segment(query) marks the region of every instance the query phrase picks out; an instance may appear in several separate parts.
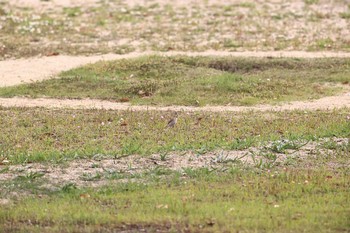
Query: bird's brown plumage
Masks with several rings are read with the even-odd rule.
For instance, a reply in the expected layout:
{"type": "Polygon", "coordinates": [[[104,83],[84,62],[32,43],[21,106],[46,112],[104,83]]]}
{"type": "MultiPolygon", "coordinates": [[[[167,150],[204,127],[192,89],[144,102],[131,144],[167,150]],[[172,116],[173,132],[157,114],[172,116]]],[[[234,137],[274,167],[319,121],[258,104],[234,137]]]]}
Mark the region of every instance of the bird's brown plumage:
{"type": "Polygon", "coordinates": [[[167,127],[174,127],[177,122],[178,113],[176,112],[175,111],[175,116],[170,120],[169,121],[167,125],[167,127]]]}

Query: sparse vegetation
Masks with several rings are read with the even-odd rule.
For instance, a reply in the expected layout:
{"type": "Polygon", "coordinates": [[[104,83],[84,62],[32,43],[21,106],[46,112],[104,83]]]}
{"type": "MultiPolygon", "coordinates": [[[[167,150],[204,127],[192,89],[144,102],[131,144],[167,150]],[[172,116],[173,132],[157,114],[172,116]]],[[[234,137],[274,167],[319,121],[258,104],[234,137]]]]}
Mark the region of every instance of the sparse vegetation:
{"type": "Polygon", "coordinates": [[[167,119],[171,117],[171,113],[153,112],[146,112],[91,110],[52,110],[21,108],[1,108],[0,113],[0,125],[3,130],[0,136],[0,146],[1,156],[13,163],[44,161],[57,161],[78,158],[91,158],[96,155],[103,155],[113,157],[135,154],[147,155],[159,152],[165,154],[170,151],[193,150],[202,153],[219,148],[232,149],[243,149],[258,145],[263,142],[286,139],[288,143],[274,143],[271,147],[273,151],[282,152],[287,148],[295,149],[302,144],[299,140],[315,140],[326,137],[348,137],[350,127],[346,119],[347,109],[324,112],[306,112],[302,111],[282,112],[268,112],[264,114],[260,112],[237,113],[233,115],[229,113],[181,113],[175,129],[165,130],[167,119]],[[203,118],[200,125],[196,124],[199,117],[203,118]]]}
{"type": "Polygon", "coordinates": [[[132,51],[195,51],[218,50],[234,51],[300,50],[315,49],[320,50],[349,51],[349,42],[345,39],[332,40],[332,44],[321,42],[326,38],[342,38],[347,34],[346,22],[348,18],[348,12],[338,12],[348,5],[346,1],[335,1],[299,0],[305,7],[294,8],[300,4],[289,3],[279,4],[271,4],[267,2],[254,2],[250,1],[230,4],[221,2],[197,4],[192,2],[173,4],[160,3],[129,4],[125,1],[100,1],[93,5],[87,3],[82,6],[66,7],[56,7],[52,12],[44,10],[40,7],[34,8],[22,7],[7,1],[3,2],[0,11],[0,27],[3,33],[0,39],[0,59],[5,59],[11,57],[28,57],[37,55],[64,54],[128,53],[132,51]],[[280,21],[280,23],[271,23],[271,19],[280,21]],[[311,33],[314,28],[318,28],[317,33],[311,33]]]}
{"type": "Polygon", "coordinates": [[[314,4],[318,4],[319,2],[319,0],[304,0],[305,4],[310,5],[314,4]]]}
{"type": "Polygon", "coordinates": [[[344,19],[350,19],[350,6],[349,9],[347,12],[344,12],[340,13],[340,17],[344,19]]]}

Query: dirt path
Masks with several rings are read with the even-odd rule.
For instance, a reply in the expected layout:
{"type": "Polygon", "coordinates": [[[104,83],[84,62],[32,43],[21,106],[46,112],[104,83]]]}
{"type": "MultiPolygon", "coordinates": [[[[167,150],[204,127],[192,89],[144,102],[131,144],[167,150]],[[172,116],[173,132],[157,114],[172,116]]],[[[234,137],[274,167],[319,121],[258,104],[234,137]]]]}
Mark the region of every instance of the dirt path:
{"type": "Polygon", "coordinates": [[[120,103],[100,100],[92,99],[84,99],[80,100],[72,99],[57,99],[41,98],[35,99],[15,97],[16,98],[0,98],[0,106],[9,107],[33,107],[56,108],[88,109],[98,109],[121,110],[146,111],[148,110],[167,111],[183,111],[188,112],[192,111],[229,112],[256,111],[275,111],[298,110],[326,110],[346,107],[350,107],[350,93],[346,93],[336,96],[326,97],[316,100],[307,102],[299,101],[295,101],[279,105],[259,105],[251,107],[241,106],[208,106],[200,107],[178,106],[156,107],[158,106],[134,106],[127,103],[120,103]]]}
{"type": "MultiPolygon", "coordinates": [[[[59,72],[71,69],[75,67],[103,60],[108,60],[130,58],[154,54],[159,54],[168,56],[173,55],[206,56],[224,56],[257,57],[288,57],[311,58],[334,57],[350,57],[350,53],[316,52],[304,52],[300,51],[288,52],[223,52],[210,51],[206,52],[175,52],[157,53],[153,52],[139,53],[133,53],[125,55],[108,54],[104,55],[87,57],[81,56],[63,56],[41,57],[26,59],[0,61],[0,86],[9,86],[42,80],[54,77],[59,72]]],[[[215,112],[228,111],[234,112],[255,110],[258,111],[267,111],[271,110],[278,111],[299,109],[303,110],[329,109],[346,107],[350,107],[350,93],[344,93],[338,96],[326,97],[308,102],[296,101],[281,105],[260,105],[252,107],[236,106],[213,106],[197,107],[175,106],[164,107],[148,106],[135,106],[125,103],[120,103],[90,99],[75,100],[69,99],[58,99],[40,98],[36,99],[22,98],[0,98],[0,106],[9,107],[17,106],[18,107],[33,107],[56,108],[91,109],[136,110],[136,111],[155,110],[166,111],[171,110],[182,111],[211,111],[215,112]]]]}

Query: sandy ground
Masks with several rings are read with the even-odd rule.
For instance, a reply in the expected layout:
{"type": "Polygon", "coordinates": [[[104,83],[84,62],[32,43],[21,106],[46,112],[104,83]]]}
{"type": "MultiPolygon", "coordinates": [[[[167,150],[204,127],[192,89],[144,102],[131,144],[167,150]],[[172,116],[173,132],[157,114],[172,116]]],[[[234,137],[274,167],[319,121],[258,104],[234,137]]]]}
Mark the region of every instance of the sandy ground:
{"type": "MultiPolygon", "coordinates": [[[[101,0],[52,0],[48,1],[38,0],[11,0],[10,5],[18,7],[42,8],[51,8],[64,7],[85,6],[89,6],[97,4],[101,2],[101,0]]],[[[171,4],[182,5],[184,6],[189,3],[201,3],[204,1],[198,0],[175,0],[177,1],[169,0],[129,0],[124,2],[129,5],[144,5],[147,3],[171,4]]],[[[209,0],[208,4],[220,3],[224,3],[226,2],[230,3],[235,2],[239,2],[239,0],[229,0],[231,1],[225,0],[226,1],[209,0]]],[[[108,0],[105,2],[109,2],[108,0]]]]}
{"type": "Polygon", "coordinates": [[[278,105],[259,105],[250,107],[244,106],[208,106],[200,107],[178,106],[156,107],[158,106],[141,106],[131,105],[127,103],[121,103],[91,99],[84,99],[80,100],[70,99],[60,99],[42,98],[34,99],[17,97],[13,98],[0,98],[0,106],[7,107],[36,107],[51,108],[58,109],[56,108],[85,109],[97,109],[120,110],[145,111],[150,111],[154,110],[159,111],[182,111],[189,112],[197,111],[224,112],[261,111],[276,111],[299,110],[329,110],[346,107],[350,107],[350,91],[341,95],[321,98],[313,101],[295,101],[278,105]]]}
{"type": "Polygon", "coordinates": [[[65,7],[84,6],[90,6],[96,4],[101,1],[97,0],[52,0],[48,1],[38,0],[11,0],[9,4],[12,6],[21,7],[34,8],[38,9],[45,8],[50,8],[65,7]]]}
{"type": "Polygon", "coordinates": [[[45,79],[51,78],[60,72],[68,70],[85,64],[97,62],[97,61],[110,60],[124,58],[131,58],[137,56],[137,54],[120,55],[110,54],[94,56],[58,56],[38,57],[26,59],[21,59],[0,61],[0,87],[17,85],[23,83],[27,83],[37,81],[41,81],[45,79]]]}

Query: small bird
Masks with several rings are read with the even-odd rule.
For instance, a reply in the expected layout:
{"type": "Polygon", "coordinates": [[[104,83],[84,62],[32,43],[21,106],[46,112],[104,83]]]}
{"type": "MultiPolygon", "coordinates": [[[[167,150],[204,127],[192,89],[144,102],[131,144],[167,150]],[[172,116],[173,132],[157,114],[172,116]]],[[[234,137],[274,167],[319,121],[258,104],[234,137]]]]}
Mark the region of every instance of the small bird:
{"type": "Polygon", "coordinates": [[[167,127],[174,127],[177,122],[178,114],[179,113],[175,112],[174,117],[170,120],[169,121],[167,125],[167,127]]]}

